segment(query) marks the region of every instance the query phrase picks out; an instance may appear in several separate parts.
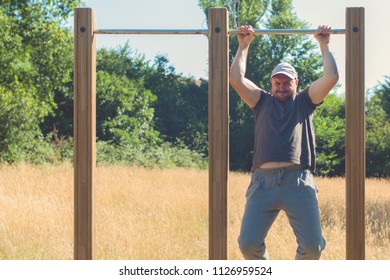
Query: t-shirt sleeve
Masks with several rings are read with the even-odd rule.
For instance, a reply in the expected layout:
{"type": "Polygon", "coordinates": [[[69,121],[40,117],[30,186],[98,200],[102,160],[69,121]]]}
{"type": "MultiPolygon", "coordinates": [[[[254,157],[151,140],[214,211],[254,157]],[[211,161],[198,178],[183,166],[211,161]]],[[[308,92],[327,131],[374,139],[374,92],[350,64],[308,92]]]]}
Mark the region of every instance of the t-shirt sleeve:
{"type": "Polygon", "coordinates": [[[269,97],[269,93],[262,89],[260,91],[260,96],[259,100],[256,105],[252,108],[250,108],[254,111],[252,112],[256,112],[260,109],[262,102],[263,104],[268,97],[269,97]]]}
{"type": "Polygon", "coordinates": [[[309,95],[309,86],[299,93],[299,95],[303,100],[304,100],[308,107],[314,111],[315,109],[323,103],[323,100],[322,102],[318,104],[314,104],[311,99],[309,95]]]}

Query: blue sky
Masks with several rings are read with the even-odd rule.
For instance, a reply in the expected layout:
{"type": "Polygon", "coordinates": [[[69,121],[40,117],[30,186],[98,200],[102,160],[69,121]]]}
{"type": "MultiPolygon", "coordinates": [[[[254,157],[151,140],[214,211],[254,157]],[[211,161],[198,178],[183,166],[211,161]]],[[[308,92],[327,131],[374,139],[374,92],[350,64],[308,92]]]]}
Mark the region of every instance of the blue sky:
{"type": "MultiPolygon", "coordinates": [[[[296,12],[299,18],[307,22],[313,29],[322,24],[330,25],[334,28],[345,28],[345,13],[346,7],[365,7],[365,82],[366,88],[372,87],[384,79],[385,75],[390,75],[390,36],[384,34],[385,26],[389,26],[390,1],[386,0],[328,0],[324,1],[292,0],[296,12]]],[[[96,13],[96,28],[101,29],[119,28],[117,29],[143,28],[162,29],[166,28],[179,29],[188,28],[192,29],[207,28],[205,17],[198,5],[198,0],[84,0],[86,6],[94,9],[96,13]]],[[[145,54],[147,59],[152,60],[158,54],[163,54],[167,56],[171,64],[175,67],[177,72],[196,77],[207,77],[208,59],[208,42],[206,37],[202,35],[115,35],[98,35],[97,42],[97,47],[113,47],[122,46],[128,41],[132,49],[141,54],[145,54]]],[[[344,92],[345,54],[345,35],[333,35],[331,41],[331,48],[339,68],[341,85],[344,92]]]]}

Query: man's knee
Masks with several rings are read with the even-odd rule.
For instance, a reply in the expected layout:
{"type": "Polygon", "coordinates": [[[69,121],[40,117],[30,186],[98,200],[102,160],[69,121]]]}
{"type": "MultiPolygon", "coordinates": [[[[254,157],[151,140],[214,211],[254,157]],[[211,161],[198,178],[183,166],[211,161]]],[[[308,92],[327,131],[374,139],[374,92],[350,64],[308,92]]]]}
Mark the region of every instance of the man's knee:
{"type": "Polygon", "coordinates": [[[254,255],[255,256],[258,249],[258,246],[253,242],[244,241],[240,239],[238,241],[239,247],[245,259],[254,259],[254,255]]]}
{"type": "Polygon", "coordinates": [[[299,245],[296,253],[296,259],[299,260],[316,260],[320,259],[322,252],[325,248],[325,239],[320,242],[309,244],[299,245]]]}
{"type": "Polygon", "coordinates": [[[267,251],[264,243],[260,245],[255,241],[249,239],[245,239],[239,238],[238,241],[239,247],[244,258],[248,260],[257,260],[261,259],[265,260],[269,259],[267,251]]]}

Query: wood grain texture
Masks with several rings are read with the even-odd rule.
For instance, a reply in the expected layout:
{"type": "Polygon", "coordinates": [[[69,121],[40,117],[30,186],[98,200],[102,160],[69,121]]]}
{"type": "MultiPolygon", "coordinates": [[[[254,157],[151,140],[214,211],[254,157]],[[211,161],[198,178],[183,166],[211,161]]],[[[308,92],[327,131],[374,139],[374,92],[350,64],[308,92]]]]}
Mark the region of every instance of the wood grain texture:
{"type": "Polygon", "coordinates": [[[229,80],[228,82],[229,72],[228,58],[229,50],[228,21],[228,16],[227,9],[223,8],[211,8],[209,11],[209,113],[209,259],[223,260],[228,258],[227,246],[228,192],[229,152],[229,80]]]}
{"type": "Polygon", "coordinates": [[[89,8],[75,8],[74,36],[75,40],[74,49],[74,258],[78,260],[93,259],[94,243],[94,233],[93,214],[96,160],[96,42],[94,34],[95,22],[95,14],[93,10],[89,8]]]}
{"type": "Polygon", "coordinates": [[[364,107],[365,99],[364,84],[365,76],[364,69],[365,65],[364,58],[364,8],[347,8],[346,13],[346,115],[346,215],[346,255],[347,259],[365,259],[365,175],[366,171],[365,160],[365,125],[364,116],[365,112],[364,107]]]}

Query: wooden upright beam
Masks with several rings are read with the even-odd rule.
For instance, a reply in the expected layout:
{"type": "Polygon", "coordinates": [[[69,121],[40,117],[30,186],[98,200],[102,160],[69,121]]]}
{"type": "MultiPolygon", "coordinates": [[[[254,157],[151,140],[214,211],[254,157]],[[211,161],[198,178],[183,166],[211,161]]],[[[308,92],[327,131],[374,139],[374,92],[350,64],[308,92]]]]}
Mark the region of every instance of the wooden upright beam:
{"type": "Polygon", "coordinates": [[[228,82],[229,64],[229,55],[228,14],[226,8],[211,8],[209,11],[209,95],[209,155],[209,259],[216,260],[223,260],[227,259],[227,246],[228,204],[227,200],[228,188],[229,158],[229,87],[228,82]]]}
{"type": "Polygon", "coordinates": [[[364,90],[365,81],[364,64],[364,8],[347,8],[346,13],[346,258],[349,260],[357,260],[365,258],[365,174],[366,170],[365,165],[365,133],[364,110],[365,95],[364,90]]]}
{"type": "Polygon", "coordinates": [[[95,14],[93,10],[89,8],[75,8],[74,25],[74,37],[75,41],[74,48],[74,258],[78,260],[93,259],[94,232],[93,219],[93,196],[95,185],[96,153],[95,147],[96,137],[96,46],[94,33],[95,25],[95,14]]]}

